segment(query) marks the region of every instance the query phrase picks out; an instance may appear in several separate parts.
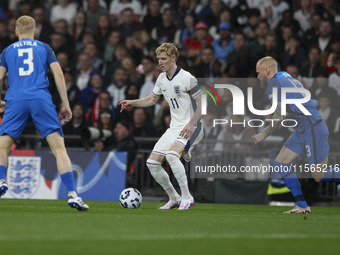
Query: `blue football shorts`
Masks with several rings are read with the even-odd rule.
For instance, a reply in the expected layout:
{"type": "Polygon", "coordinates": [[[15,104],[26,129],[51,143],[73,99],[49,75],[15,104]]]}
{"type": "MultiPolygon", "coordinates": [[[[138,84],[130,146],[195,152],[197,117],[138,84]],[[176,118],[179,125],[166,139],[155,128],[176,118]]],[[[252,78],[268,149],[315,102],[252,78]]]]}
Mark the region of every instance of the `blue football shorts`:
{"type": "Polygon", "coordinates": [[[18,101],[6,102],[5,108],[5,112],[0,127],[0,135],[6,134],[16,139],[19,137],[22,132],[29,121],[32,120],[40,134],[43,139],[48,135],[57,132],[63,136],[62,128],[56,111],[55,106],[50,100],[25,100],[23,101],[18,101]]]}
{"type": "Polygon", "coordinates": [[[303,132],[295,130],[294,132],[285,143],[285,146],[294,152],[300,155],[306,155],[308,159],[309,164],[318,164],[328,157],[328,155],[330,148],[328,141],[329,132],[326,124],[323,120],[312,126],[307,126],[303,132]]]}

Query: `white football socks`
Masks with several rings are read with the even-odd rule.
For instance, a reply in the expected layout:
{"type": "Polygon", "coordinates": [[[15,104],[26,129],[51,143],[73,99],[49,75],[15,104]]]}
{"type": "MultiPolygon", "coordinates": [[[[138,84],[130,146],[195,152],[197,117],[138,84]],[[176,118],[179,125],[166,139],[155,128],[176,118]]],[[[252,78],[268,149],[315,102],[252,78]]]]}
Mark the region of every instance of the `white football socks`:
{"type": "Polygon", "coordinates": [[[188,187],[188,183],[184,165],[182,163],[180,160],[180,156],[177,152],[173,151],[168,151],[166,155],[166,159],[170,165],[174,175],[176,178],[181,190],[181,195],[183,200],[191,199],[193,197],[192,196],[189,191],[188,187]]]}

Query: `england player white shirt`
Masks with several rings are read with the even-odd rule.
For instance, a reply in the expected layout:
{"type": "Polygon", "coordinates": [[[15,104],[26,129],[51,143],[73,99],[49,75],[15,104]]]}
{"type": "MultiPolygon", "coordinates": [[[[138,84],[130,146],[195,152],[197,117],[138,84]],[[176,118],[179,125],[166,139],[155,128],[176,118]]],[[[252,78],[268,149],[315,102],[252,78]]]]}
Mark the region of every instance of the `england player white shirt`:
{"type": "Polygon", "coordinates": [[[170,108],[171,119],[170,128],[183,129],[190,121],[193,115],[196,108],[196,101],[192,99],[190,95],[190,90],[192,93],[192,97],[195,98],[200,95],[200,91],[197,87],[197,79],[188,72],[178,67],[174,74],[172,78],[167,77],[166,72],[164,72],[159,75],[152,92],[153,96],[161,96],[163,95],[169,104],[170,108]]]}

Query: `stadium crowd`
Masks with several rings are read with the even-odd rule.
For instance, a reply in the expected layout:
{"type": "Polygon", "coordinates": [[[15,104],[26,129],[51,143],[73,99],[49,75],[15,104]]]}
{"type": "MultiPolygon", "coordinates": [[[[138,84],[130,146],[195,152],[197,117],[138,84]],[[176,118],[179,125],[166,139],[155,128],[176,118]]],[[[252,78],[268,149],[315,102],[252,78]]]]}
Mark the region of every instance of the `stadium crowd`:
{"type": "MultiPolygon", "coordinates": [[[[175,1],[159,0],[24,0],[2,0],[0,4],[0,52],[9,45],[17,40],[15,33],[15,20],[22,15],[29,15],[35,18],[37,25],[36,39],[50,44],[64,72],[69,98],[73,112],[72,122],[63,125],[64,134],[76,134],[89,139],[92,149],[99,151],[117,148],[136,152],[135,148],[145,148],[146,144],[137,144],[132,137],[158,137],[168,128],[170,121],[169,106],[164,99],[151,108],[120,112],[119,102],[125,99],[142,98],[150,94],[160,72],[154,52],[159,45],[165,42],[174,42],[179,50],[178,65],[199,78],[256,78],[255,67],[257,60],[265,56],[271,56],[278,60],[280,68],[301,81],[305,87],[311,91],[312,97],[319,101],[319,109],[328,126],[331,139],[340,139],[340,107],[339,103],[340,91],[340,2],[333,0],[200,0],[179,0],[175,1]]],[[[257,82],[250,82],[254,87],[254,104],[257,109],[265,109],[269,104],[262,88],[257,82]]],[[[232,99],[229,93],[225,92],[221,97],[227,107],[220,112],[219,118],[233,118],[229,110],[232,99]]],[[[60,103],[53,80],[50,78],[52,98],[57,107],[60,103]]],[[[243,129],[226,131],[226,137],[232,139],[241,136],[243,129]]],[[[82,147],[85,140],[79,141],[66,140],[67,147],[82,147]]],[[[34,126],[29,125],[24,132],[31,134],[36,132],[34,126]]],[[[249,84],[241,83],[238,84],[244,91],[249,84]]],[[[256,132],[246,129],[248,136],[256,132]]],[[[284,131],[279,135],[290,135],[284,131]]]]}

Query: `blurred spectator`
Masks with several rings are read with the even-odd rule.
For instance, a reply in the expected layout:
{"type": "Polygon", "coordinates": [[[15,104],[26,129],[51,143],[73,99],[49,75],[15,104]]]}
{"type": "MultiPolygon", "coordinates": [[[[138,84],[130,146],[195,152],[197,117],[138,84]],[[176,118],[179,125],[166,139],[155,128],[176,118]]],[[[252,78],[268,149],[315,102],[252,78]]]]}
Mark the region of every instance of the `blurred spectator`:
{"type": "Polygon", "coordinates": [[[227,56],[235,49],[234,40],[231,36],[231,24],[228,22],[221,22],[218,27],[219,35],[220,35],[219,39],[213,41],[212,44],[216,58],[220,60],[221,63],[225,64],[227,56]]]}
{"type": "Polygon", "coordinates": [[[304,45],[306,49],[310,49],[308,48],[316,41],[318,36],[319,36],[320,32],[319,27],[320,29],[320,25],[322,18],[319,13],[314,13],[311,18],[311,28],[306,31],[305,32],[303,36],[304,45]]]}
{"type": "Polygon", "coordinates": [[[162,114],[160,122],[158,126],[156,126],[156,136],[159,137],[163,134],[164,134],[166,130],[170,127],[171,118],[170,111],[170,110],[167,106],[162,112],[162,114]]]}
{"type": "Polygon", "coordinates": [[[290,30],[291,35],[297,35],[301,32],[299,23],[293,18],[293,13],[289,10],[285,10],[282,15],[282,19],[280,21],[277,25],[275,32],[278,38],[278,41],[281,41],[284,33],[285,33],[284,29],[289,28],[290,28],[291,32],[290,30]]]}
{"type": "Polygon", "coordinates": [[[280,65],[280,55],[278,47],[276,34],[272,32],[269,32],[266,36],[265,44],[265,48],[263,52],[260,55],[261,57],[270,56],[277,60],[279,63],[280,65]]]}
{"type": "Polygon", "coordinates": [[[260,21],[260,18],[261,14],[259,10],[260,9],[249,9],[247,13],[247,23],[243,29],[243,33],[248,39],[249,40],[254,39],[256,36],[255,32],[256,28],[260,21]]]}
{"type": "Polygon", "coordinates": [[[293,64],[288,64],[286,68],[286,72],[292,76],[294,78],[299,80],[306,89],[308,89],[308,88],[305,82],[302,78],[300,74],[299,73],[299,67],[298,69],[297,65],[293,64]]]}
{"type": "Polygon", "coordinates": [[[88,126],[86,123],[85,119],[84,110],[81,104],[75,104],[72,108],[72,119],[71,121],[66,123],[62,126],[64,135],[78,135],[82,137],[82,139],[78,140],[69,139],[65,139],[65,146],[68,147],[86,147],[88,142],[85,138],[87,133],[88,133],[88,126]]]}
{"type": "Polygon", "coordinates": [[[67,21],[70,28],[73,23],[74,18],[77,11],[77,5],[69,0],[57,0],[57,4],[53,6],[51,10],[50,21],[52,24],[58,20],[62,19],[67,21]]]}
{"type": "Polygon", "coordinates": [[[152,29],[151,36],[152,39],[158,42],[158,44],[161,44],[166,42],[170,42],[174,41],[175,35],[177,29],[173,22],[173,11],[168,8],[163,11],[162,18],[162,22],[158,25],[152,29]]]}
{"type": "Polygon", "coordinates": [[[101,71],[103,68],[103,60],[98,55],[98,50],[96,44],[92,43],[89,43],[85,45],[83,52],[84,53],[89,57],[91,64],[92,68],[101,72],[101,71]]]}
{"type": "Polygon", "coordinates": [[[94,35],[94,39],[95,39],[98,50],[98,52],[102,54],[104,50],[105,46],[105,44],[113,27],[112,28],[110,17],[106,14],[102,14],[99,16],[98,23],[94,35]]]}
{"type": "Polygon", "coordinates": [[[107,65],[105,74],[104,79],[104,83],[106,84],[110,84],[112,81],[112,74],[115,73],[116,69],[121,66],[121,63],[124,58],[128,56],[129,56],[127,49],[123,44],[120,44],[115,47],[114,56],[114,61],[107,65]]]}
{"type": "Polygon", "coordinates": [[[16,19],[12,18],[10,19],[9,19],[7,27],[8,33],[9,43],[11,44],[17,41],[18,39],[15,33],[16,25],[16,19]]]}
{"type": "Polygon", "coordinates": [[[64,52],[59,52],[56,56],[61,68],[63,69],[68,68],[70,68],[69,56],[64,52]]]}
{"type": "Polygon", "coordinates": [[[307,61],[308,57],[307,58],[307,53],[303,47],[301,45],[299,36],[293,35],[286,42],[284,51],[281,56],[283,69],[284,69],[290,64],[294,64],[298,66],[299,68],[307,61]]]}
{"type": "Polygon", "coordinates": [[[0,49],[2,53],[2,50],[11,44],[8,36],[7,25],[7,24],[6,20],[2,19],[0,19],[0,43],[1,47],[0,49]]]}
{"type": "Polygon", "coordinates": [[[184,17],[184,28],[182,29],[177,30],[175,37],[174,42],[176,45],[179,45],[183,44],[186,39],[192,36],[195,31],[195,17],[193,14],[189,13],[187,13],[184,17]]]}
{"type": "Polygon", "coordinates": [[[39,40],[46,43],[50,43],[50,38],[52,31],[53,33],[53,28],[50,23],[46,18],[45,13],[45,11],[43,7],[35,7],[33,10],[33,18],[35,19],[36,23],[36,31],[35,39],[39,40]]]}
{"type": "Polygon", "coordinates": [[[51,40],[50,45],[53,50],[55,54],[59,54],[61,52],[66,52],[68,56],[69,54],[69,52],[67,48],[65,39],[62,34],[56,33],[52,33],[51,36],[51,40]]]}
{"type": "Polygon", "coordinates": [[[136,21],[137,21],[141,15],[142,13],[142,7],[140,1],[136,0],[112,0],[110,6],[109,12],[111,16],[112,16],[114,21],[120,23],[121,20],[123,15],[124,10],[128,8],[132,10],[135,22],[136,21]]]}
{"type": "Polygon", "coordinates": [[[128,76],[128,81],[126,81],[130,84],[131,83],[135,83],[137,77],[136,72],[136,66],[134,61],[132,57],[128,56],[126,57],[124,57],[121,63],[121,67],[122,67],[126,70],[127,78],[128,76]]]}
{"type": "Polygon", "coordinates": [[[337,91],[337,95],[340,96],[340,56],[339,56],[334,60],[335,67],[337,71],[334,72],[330,75],[329,80],[329,86],[337,91]]]}
{"type": "Polygon", "coordinates": [[[125,69],[121,67],[119,67],[115,70],[114,75],[114,81],[108,86],[107,90],[110,94],[113,100],[113,105],[117,110],[117,104],[125,99],[125,91],[128,86],[127,82],[128,80],[127,74],[125,69]]]}
{"type": "Polygon", "coordinates": [[[87,87],[80,91],[80,93],[78,97],[78,102],[83,105],[85,112],[86,113],[87,113],[91,110],[96,99],[100,93],[101,91],[105,90],[105,86],[103,86],[102,78],[98,72],[92,72],[90,76],[89,84],[87,87]]]}
{"type": "Polygon", "coordinates": [[[87,54],[83,53],[81,53],[78,58],[78,65],[79,67],[78,72],[75,78],[77,87],[78,87],[80,91],[87,87],[88,83],[90,79],[90,74],[93,70],[91,65],[91,61],[89,56],[87,54]]]}
{"type": "Polygon", "coordinates": [[[155,68],[155,63],[154,59],[149,56],[145,56],[142,60],[142,70],[141,74],[137,77],[137,79],[136,83],[139,88],[141,88],[143,84],[150,82],[153,82],[155,78],[153,72],[154,66],[155,68]]]}
{"type": "Polygon", "coordinates": [[[270,0],[272,1],[268,1],[265,8],[265,15],[262,16],[262,19],[268,19],[268,23],[270,24],[270,28],[274,30],[282,18],[282,15],[284,11],[289,9],[289,4],[288,6],[287,2],[280,0],[270,0]]]}
{"type": "Polygon", "coordinates": [[[226,59],[226,64],[227,66],[233,64],[235,64],[237,69],[237,77],[248,77],[249,73],[252,68],[250,68],[255,66],[255,64],[250,55],[249,49],[247,45],[246,39],[244,34],[240,32],[236,33],[235,33],[233,42],[234,44],[234,50],[228,54],[227,58],[226,59]]]}
{"type": "Polygon", "coordinates": [[[75,103],[77,103],[78,96],[79,94],[79,90],[75,83],[73,81],[73,73],[70,68],[65,68],[64,70],[63,68],[67,92],[68,97],[70,105],[71,106],[75,105],[75,103]]]}
{"type": "Polygon", "coordinates": [[[340,37],[333,37],[331,42],[330,43],[330,51],[326,59],[326,69],[327,69],[329,74],[330,74],[337,71],[338,70],[336,65],[335,60],[340,57],[340,37]]]}
{"type": "Polygon", "coordinates": [[[19,8],[15,10],[17,10],[15,14],[15,18],[18,18],[23,15],[33,16],[31,15],[32,10],[32,6],[30,2],[32,1],[28,0],[21,0],[19,3],[19,8]]]}
{"type": "Polygon", "coordinates": [[[231,25],[232,19],[231,14],[229,10],[225,9],[226,10],[222,10],[219,16],[219,22],[216,23],[209,26],[208,32],[214,39],[215,40],[219,39],[220,35],[218,29],[218,25],[222,22],[229,22],[231,25]]]}
{"type": "Polygon", "coordinates": [[[104,54],[103,55],[103,59],[106,64],[111,64],[114,60],[114,55],[116,47],[119,45],[120,41],[120,33],[118,30],[114,30],[112,31],[111,31],[105,44],[104,54]]]}
{"type": "Polygon", "coordinates": [[[69,34],[68,29],[68,24],[66,20],[59,20],[54,23],[54,27],[55,33],[57,33],[63,36],[64,41],[64,45],[65,51],[71,57],[73,56],[75,49],[75,42],[73,37],[69,34]]]}
{"type": "Polygon", "coordinates": [[[152,29],[156,27],[157,25],[162,23],[162,16],[160,11],[161,9],[161,4],[160,0],[149,0],[147,4],[147,12],[143,20],[143,23],[146,30],[149,34],[151,33],[152,29]]]}
{"type": "Polygon", "coordinates": [[[146,54],[147,56],[147,47],[150,41],[150,36],[144,29],[133,34],[132,37],[133,49],[129,51],[131,56],[134,58],[136,66],[137,65],[139,65],[141,63],[142,59],[146,54]]]}
{"type": "Polygon", "coordinates": [[[126,39],[126,38],[134,33],[143,29],[143,25],[139,22],[136,21],[134,17],[134,13],[132,9],[131,8],[127,8],[123,10],[121,15],[122,17],[122,24],[119,25],[117,29],[120,31],[121,31],[121,38],[124,43],[126,39]]]}
{"type": "Polygon", "coordinates": [[[318,100],[319,105],[318,110],[326,123],[329,130],[329,133],[330,137],[333,137],[336,121],[339,116],[339,111],[336,110],[336,108],[332,107],[332,105],[330,97],[326,94],[323,94],[323,93],[319,95],[318,100]]]}
{"type": "Polygon", "coordinates": [[[87,26],[87,20],[85,12],[81,11],[78,11],[74,19],[72,26],[71,34],[72,36],[75,40],[78,48],[80,46],[78,46],[82,40],[87,26]]]}
{"type": "Polygon", "coordinates": [[[204,21],[208,22],[208,26],[215,25],[213,24],[218,24],[220,21],[220,14],[223,10],[227,9],[227,6],[220,0],[210,0],[208,5],[204,7],[201,11],[198,16],[198,20],[204,21]]]}
{"type": "Polygon", "coordinates": [[[127,165],[128,173],[132,173],[134,169],[133,167],[133,163],[136,157],[137,153],[137,146],[136,142],[132,136],[131,136],[129,131],[130,127],[129,123],[123,120],[118,122],[113,130],[113,137],[104,141],[97,141],[95,144],[95,151],[109,151],[114,150],[120,152],[127,152],[127,165]]]}
{"type": "Polygon", "coordinates": [[[212,41],[213,43],[213,39],[208,33],[208,27],[207,23],[203,21],[199,21],[195,26],[195,33],[190,37],[185,40],[184,39],[184,44],[187,50],[187,57],[194,63],[198,56],[199,56],[201,48],[202,48],[206,45],[211,45],[212,41]]]}
{"type": "Polygon", "coordinates": [[[319,30],[320,32],[319,36],[312,42],[310,42],[314,45],[318,45],[321,51],[321,62],[322,66],[326,66],[326,59],[328,54],[330,50],[330,47],[333,34],[333,31],[331,23],[329,20],[322,20],[320,24],[319,30]]]}
{"type": "Polygon", "coordinates": [[[311,0],[302,0],[300,1],[301,5],[301,8],[294,12],[294,19],[299,22],[301,28],[303,32],[305,32],[309,29],[311,28],[311,15],[313,11],[313,6],[312,8],[311,0]]]}
{"type": "MultiPolygon", "coordinates": [[[[152,123],[153,122],[148,121],[147,118],[147,114],[145,108],[135,108],[133,112],[133,115],[132,124],[130,128],[130,134],[134,137],[154,137],[155,135],[155,129],[152,123]]],[[[144,149],[149,148],[151,149],[153,145],[147,144],[139,143],[138,146],[139,149],[144,149]]]]}
{"type": "Polygon", "coordinates": [[[249,45],[251,56],[255,59],[260,59],[261,55],[261,54],[265,49],[266,35],[268,34],[269,30],[269,25],[267,22],[263,21],[261,21],[257,26],[255,32],[255,37],[251,42],[250,40],[249,45]]]}
{"type": "Polygon", "coordinates": [[[94,127],[98,127],[98,122],[99,116],[101,111],[105,109],[109,109],[111,113],[112,119],[115,120],[115,110],[112,104],[112,100],[110,95],[109,92],[105,91],[101,91],[95,100],[95,101],[92,108],[89,112],[87,116],[87,120],[89,124],[90,125],[94,127]]]}
{"type": "Polygon", "coordinates": [[[214,77],[214,72],[213,68],[214,62],[218,61],[215,56],[214,51],[211,45],[206,45],[201,49],[200,54],[200,59],[198,63],[199,64],[194,65],[194,69],[195,77],[207,78],[211,78],[214,77]]]}
{"type": "Polygon", "coordinates": [[[99,5],[99,1],[97,0],[87,0],[87,5],[88,7],[86,12],[87,20],[87,28],[89,32],[95,32],[95,28],[96,29],[99,17],[102,14],[107,14],[106,10],[101,6],[99,5]]]}
{"type": "Polygon", "coordinates": [[[338,105],[337,91],[329,86],[329,82],[328,75],[326,72],[325,74],[319,73],[314,80],[313,84],[310,90],[312,98],[317,99],[322,95],[324,95],[328,97],[331,103],[332,107],[334,107],[338,105]]]}
{"type": "Polygon", "coordinates": [[[300,71],[301,76],[305,81],[308,88],[311,88],[313,81],[312,77],[313,78],[315,78],[318,74],[322,74],[326,76],[328,75],[328,71],[323,67],[322,67],[320,63],[321,57],[321,52],[318,46],[312,46],[309,48],[308,57],[308,61],[303,64],[300,71]]]}

